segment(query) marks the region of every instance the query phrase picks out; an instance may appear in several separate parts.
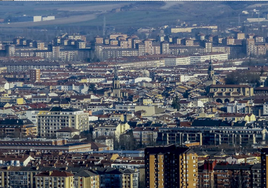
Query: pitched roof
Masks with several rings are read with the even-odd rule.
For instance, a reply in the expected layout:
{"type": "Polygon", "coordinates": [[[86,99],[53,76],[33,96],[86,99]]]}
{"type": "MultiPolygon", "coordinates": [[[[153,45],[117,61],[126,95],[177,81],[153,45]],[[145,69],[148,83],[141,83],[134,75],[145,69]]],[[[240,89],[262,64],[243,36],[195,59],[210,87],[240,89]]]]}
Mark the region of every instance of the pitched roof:
{"type": "Polygon", "coordinates": [[[75,176],[80,177],[87,177],[96,176],[97,174],[91,171],[87,170],[82,170],[84,171],[81,171],[76,174],[75,175],[75,176]]]}
{"type": "Polygon", "coordinates": [[[71,127],[65,127],[63,128],[56,131],[57,132],[79,132],[79,130],[71,127]]]}
{"type": "Polygon", "coordinates": [[[73,174],[69,172],[61,171],[53,170],[55,171],[49,172],[51,171],[40,172],[42,173],[35,175],[38,176],[47,176],[62,177],[68,177],[73,176],[73,174]]]}
{"type": "Polygon", "coordinates": [[[91,142],[91,149],[98,149],[102,147],[107,147],[107,145],[102,144],[94,142],[91,142]]]}

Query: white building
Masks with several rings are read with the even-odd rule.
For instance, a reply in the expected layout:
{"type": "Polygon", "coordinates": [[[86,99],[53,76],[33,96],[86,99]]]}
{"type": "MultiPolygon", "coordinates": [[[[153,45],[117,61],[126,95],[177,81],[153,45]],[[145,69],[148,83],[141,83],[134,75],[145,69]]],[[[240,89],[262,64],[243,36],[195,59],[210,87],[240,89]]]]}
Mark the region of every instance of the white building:
{"type": "Polygon", "coordinates": [[[46,21],[55,20],[55,16],[45,16],[47,17],[42,17],[42,21],[46,21]]]}
{"type": "Polygon", "coordinates": [[[224,61],[228,60],[228,53],[211,53],[213,54],[201,55],[196,55],[190,56],[190,64],[196,64],[194,63],[204,62],[211,59],[211,60],[218,61],[224,61]]]}
{"type": "Polygon", "coordinates": [[[173,57],[165,58],[165,66],[170,66],[185,65],[189,65],[190,63],[190,56],[186,56],[188,57],[173,57]]]}
{"type": "Polygon", "coordinates": [[[34,16],[33,18],[33,22],[38,22],[42,21],[42,16],[34,16]]]}
{"type": "Polygon", "coordinates": [[[234,103],[228,103],[227,106],[227,113],[246,113],[245,111],[246,103],[239,102],[235,101],[234,103]]]}
{"type": "Polygon", "coordinates": [[[55,20],[55,16],[34,16],[33,18],[33,22],[37,22],[46,21],[55,20]]]}
{"type": "Polygon", "coordinates": [[[143,81],[150,82],[152,81],[152,79],[148,77],[139,77],[134,79],[133,78],[133,83],[138,83],[143,81]]]}

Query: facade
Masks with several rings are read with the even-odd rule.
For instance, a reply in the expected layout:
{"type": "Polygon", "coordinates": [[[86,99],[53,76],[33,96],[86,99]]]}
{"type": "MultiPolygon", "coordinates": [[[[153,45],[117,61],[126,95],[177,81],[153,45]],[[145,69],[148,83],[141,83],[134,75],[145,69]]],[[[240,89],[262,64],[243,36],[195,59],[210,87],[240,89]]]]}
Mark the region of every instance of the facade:
{"type": "Polygon", "coordinates": [[[73,188],[99,188],[100,186],[100,180],[99,175],[91,171],[87,170],[83,170],[74,175],[74,184],[73,188]]]}
{"type": "Polygon", "coordinates": [[[40,69],[32,69],[34,70],[30,70],[30,80],[34,82],[40,82],[40,69]]]}
{"type": "Polygon", "coordinates": [[[193,188],[197,187],[198,175],[198,164],[197,155],[188,148],[186,147],[179,147],[175,145],[168,145],[170,146],[148,147],[145,150],[145,181],[146,187],[151,188],[156,188],[154,187],[162,188],[166,188],[170,187],[171,188],[178,187],[193,188]]]}
{"type": "Polygon", "coordinates": [[[231,127],[232,126],[226,127],[208,127],[209,125],[208,123],[207,126],[191,127],[164,128],[159,128],[159,131],[157,141],[163,144],[182,144],[186,142],[198,142],[202,145],[218,145],[225,144],[238,145],[242,145],[255,144],[260,143],[266,139],[267,130],[262,128],[253,128],[231,127]]]}
{"type": "Polygon", "coordinates": [[[0,120],[0,137],[15,138],[20,138],[33,137],[37,136],[37,128],[30,120],[26,119],[4,119],[0,120]]]}
{"type": "Polygon", "coordinates": [[[96,143],[104,144],[104,145],[108,146],[108,150],[114,150],[114,141],[113,137],[103,136],[99,136],[101,137],[97,137],[95,140],[96,143]]]}
{"type": "Polygon", "coordinates": [[[216,102],[223,103],[227,103],[233,101],[234,101],[235,98],[240,97],[249,97],[254,95],[254,91],[253,88],[247,85],[211,85],[209,89],[209,97],[213,98],[216,102]]]}
{"type": "Polygon", "coordinates": [[[261,182],[262,188],[266,188],[268,185],[268,148],[263,148],[261,151],[261,173],[262,171],[261,176],[261,182]]]}
{"type": "Polygon", "coordinates": [[[4,139],[0,141],[0,151],[5,152],[17,152],[34,151],[38,151],[43,153],[56,151],[61,152],[87,152],[92,150],[91,148],[91,144],[89,143],[82,143],[84,142],[76,143],[69,143],[65,140],[60,139],[56,140],[52,139],[4,139]]]}
{"type": "Polygon", "coordinates": [[[0,167],[0,181],[1,179],[0,187],[9,187],[32,188],[43,187],[45,188],[50,187],[55,188],[53,187],[70,188],[99,188],[100,181],[99,176],[96,172],[86,168],[80,168],[80,169],[69,167],[64,168],[44,167],[18,167],[9,166],[5,167],[0,167]]]}
{"type": "Polygon", "coordinates": [[[56,131],[56,138],[59,139],[71,139],[75,136],[80,134],[80,131],[76,129],[70,127],[67,127],[63,128],[59,130],[56,131]]]}
{"type": "Polygon", "coordinates": [[[216,165],[214,169],[214,181],[215,185],[217,188],[234,187],[244,186],[245,187],[252,187],[251,184],[252,180],[251,171],[251,165],[229,164],[230,165],[220,164],[218,165],[216,165]]]}
{"type": "Polygon", "coordinates": [[[171,57],[165,58],[165,66],[168,66],[166,67],[170,66],[185,65],[189,65],[190,63],[190,56],[185,56],[187,57],[171,57]]]}
{"type": "Polygon", "coordinates": [[[73,174],[69,172],[65,172],[59,171],[53,170],[55,171],[50,171],[42,172],[36,175],[35,178],[36,179],[35,183],[35,187],[38,188],[56,187],[69,188],[73,188],[74,186],[73,174]]]}
{"type": "Polygon", "coordinates": [[[203,55],[196,55],[190,56],[190,64],[196,64],[194,63],[204,62],[209,60],[220,61],[224,61],[228,60],[228,53],[209,53],[211,54],[203,55]]]}
{"type": "Polygon", "coordinates": [[[38,115],[37,114],[38,124],[38,136],[48,138],[55,138],[56,136],[56,131],[63,128],[68,127],[72,127],[70,128],[78,129],[81,133],[82,131],[86,131],[89,129],[89,125],[88,114],[83,111],[75,109],[64,109],[60,107],[52,107],[50,110],[46,111],[40,111],[38,115]]]}
{"type": "Polygon", "coordinates": [[[139,175],[138,172],[134,171],[135,170],[124,169],[104,168],[100,168],[95,171],[100,175],[100,188],[138,188],[138,179],[139,175]]]}
{"type": "Polygon", "coordinates": [[[158,133],[158,132],[159,131],[154,128],[147,128],[137,127],[133,129],[133,135],[138,144],[140,144],[142,146],[147,146],[152,144],[156,142],[158,133]]]}

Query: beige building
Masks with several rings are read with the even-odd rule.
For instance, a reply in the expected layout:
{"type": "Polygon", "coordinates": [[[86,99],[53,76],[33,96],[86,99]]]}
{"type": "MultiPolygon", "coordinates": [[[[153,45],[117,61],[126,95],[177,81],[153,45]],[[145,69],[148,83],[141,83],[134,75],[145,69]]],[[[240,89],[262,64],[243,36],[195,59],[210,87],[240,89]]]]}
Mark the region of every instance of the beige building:
{"type": "Polygon", "coordinates": [[[254,95],[254,91],[253,88],[247,85],[211,85],[209,91],[209,96],[214,99],[218,102],[222,103],[226,102],[230,102],[234,100],[234,98],[239,97],[249,97],[254,95]]]}
{"type": "Polygon", "coordinates": [[[80,132],[85,131],[89,129],[89,118],[88,113],[75,109],[64,109],[60,107],[52,107],[50,110],[46,111],[40,111],[37,116],[38,134],[38,136],[48,138],[55,138],[56,136],[56,131],[66,127],[70,127],[76,129],[78,129],[80,132]]]}

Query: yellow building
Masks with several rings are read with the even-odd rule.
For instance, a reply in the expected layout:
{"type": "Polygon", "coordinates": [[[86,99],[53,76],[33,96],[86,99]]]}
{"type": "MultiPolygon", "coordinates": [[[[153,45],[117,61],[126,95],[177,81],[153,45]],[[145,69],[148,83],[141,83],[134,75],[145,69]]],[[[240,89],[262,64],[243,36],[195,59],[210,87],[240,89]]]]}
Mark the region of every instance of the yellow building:
{"type": "Polygon", "coordinates": [[[118,114],[120,113],[116,114],[114,113],[112,114],[111,114],[110,118],[114,120],[121,120],[119,121],[124,122],[124,114],[118,114]]]}
{"type": "Polygon", "coordinates": [[[25,98],[17,98],[5,97],[1,97],[0,100],[0,102],[7,102],[7,103],[19,105],[24,104],[26,103],[24,99],[25,98]]]}
{"type": "Polygon", "coordinates": [[[197,187],[198,175],[198,163],[197,154],[195,153],[187,147],[179,147],[175,145],[168,145],[170,146],[148,147],[145,150],[145,181],[146,187],[151,188],[156,188],[154,187],[162,188],[167,187],[178,188],[182,187],[187,188],[193,188],[197,187]]]}
{"type": "Polygon", "coordinates": [[[87,170],[85,170],[78,172],[74,177],[74,187],[85,188],[99,188],[100,186],[100,179],[99,175],[91,171],[87,170]]]}
{"type": "Polygon", "coordinates": [[[247,123],[256,121],[256,118],[254,114],[248,114],[232,113],[221,113],[220,115],[219,113],[219,118],[220,118],[225,121],[229,121],[232,120],[234,122],[242,121],[246,121],[247,123]]]}
{"type": "Polygon", "coordinates": [[[253,88],[247,85],[211,85],[209,89],[209,97],[213,98],[217,102],[223,103],[227,103],[230,102],[234,100],[234,97],[249,97],[254,95],[254,91],[253,88]]]}
{"type": "Polygon", "coordinates": [[[115,135],[117,139],[119,139],[120,135],[126,132],[126,130],[129,130],[130,129],[130,125],[127,123],[122,124],[124,123],[120,124],[118,124],[115,131],[115,135]]]}
{"type": "Polygon", "coordinates": [[[153,104],[153,103],[152,99],[148,98],[144,98],[146,99],[142,99],[143,106],[144,104],[145,106],[153,104]]]}
{"type": "Polygon", "coordinates": [[[17,102],[18,105],[25,104],[26,103],[24,99],[22,98],[17,98],[17,100],[16,98],[17,102]]]}
{"type": "Polygon", "coordinates": [[[55,187],[68,188],[72,188],[74,187],[73,183],[73,174],[69,172],[58,171],[54,170],[56,171],[50,171],[42,172],[36,175],[36,180],[35,182],[36,188],[42,188],[55,187]]]}

